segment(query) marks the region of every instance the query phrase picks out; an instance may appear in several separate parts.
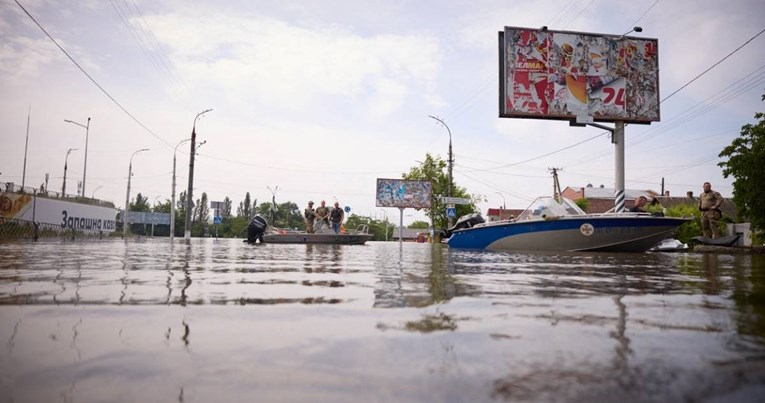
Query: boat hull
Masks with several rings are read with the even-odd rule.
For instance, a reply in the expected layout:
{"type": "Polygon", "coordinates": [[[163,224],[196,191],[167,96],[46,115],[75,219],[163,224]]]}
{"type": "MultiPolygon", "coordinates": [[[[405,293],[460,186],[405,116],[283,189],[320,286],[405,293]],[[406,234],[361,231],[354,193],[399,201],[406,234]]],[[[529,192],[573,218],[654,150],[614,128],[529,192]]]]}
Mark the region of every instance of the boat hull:
{"type": "Polygon", "coordinates": [[[447,244],[452,248],[481,249],[504,251],[595,251],[618,252],[643,252],[656,245],[687,220],[682,218],[643,216],[612,216],[563,217],[550,220],[539,220],[512,222],[493,224],[455,231],[449,239],[447,244]]]}
{"type": "Polygon", "coordinates": [[[316,233],[312,234],[306,233],[285,233],[283,234],[268,234],[263,236],[263,241],[266,243],[293,244],[336,244],[359,245],[364,244],[374,236],[371,234],[333,234],[316,233]]]}

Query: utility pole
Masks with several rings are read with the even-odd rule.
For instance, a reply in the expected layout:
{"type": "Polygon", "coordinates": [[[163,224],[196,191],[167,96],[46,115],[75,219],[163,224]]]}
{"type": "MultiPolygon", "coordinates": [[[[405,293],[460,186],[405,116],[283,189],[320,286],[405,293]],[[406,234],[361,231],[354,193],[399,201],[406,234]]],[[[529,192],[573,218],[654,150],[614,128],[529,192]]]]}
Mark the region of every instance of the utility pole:
{"type": "Polygon", "coordinates": [[[191,221],[193,209],[193,178],[194,170],[195,150],[196,140],[195,125],[198,118],[202,115],[212,110],[213,109],[207,109],[197,114],[194,120],[190,145],[190,153],[189,172],[186,205],[185,231],[184,238],[189,241],[191,235],[191,227],[192,221],[191,221]]]}
{"type": "Polygon", "coordinates": [[[548,170],[552,173],[553,177],[553,195],[556,201],[560,203],[561,201],[562,193],[561,191],[557,173],[563,170],[562,168],[558,168],[554,167],[552,168],[548,168],[548,170]]]}
{"type": "MultiPolygon", "coordinates": [[[[454,162],[452,150],[452,137],[451,132],[447,124],[441,119],[435,116],[429,115],[429,117],[437,121],[441,124],[446,128],[449,135],[448,160],[448,187],[447,196],[450,197],[452,196],[453,179],[453,164],[454,162]]],[[[453,221],[451,217],[448,217],[448,226],[451,227],[453,221]]]]}

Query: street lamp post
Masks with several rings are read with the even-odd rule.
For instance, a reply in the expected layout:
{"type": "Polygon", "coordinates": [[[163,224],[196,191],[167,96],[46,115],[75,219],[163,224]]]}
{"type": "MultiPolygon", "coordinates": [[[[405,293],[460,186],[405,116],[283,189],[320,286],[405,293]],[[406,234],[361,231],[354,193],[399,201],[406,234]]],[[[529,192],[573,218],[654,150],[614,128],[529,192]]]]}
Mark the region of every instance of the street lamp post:
{"type": "Polygon", "coordinates": [[[97,186],[96,189],[94,189],[92,193],[92,197],[90,198],[94,199],[95,197],[95,192],[99,189],[103,187],[104,186],[97,186]]]}
{"type": "Polygon", "coordinates": [[[188,240],[191,236],[191,219],[193,208],[193,180],[196,138],[195,127],[196,122],[200,116],[212,110],[213,109],[207,109],[197,114],[194,120],[192,131],[190,146],[190,158],[189,167],[188,184],[186,206],[185,229],[184,238],[188,240]]]}
{"type": "Polygon", "coordinates": [[[65,163],[63,180],[62,191],[62,197],[66,198],[65,188],[66,190],[66,179],[67,173],[68,157],[72,150],[73,151],[78,149],[76,148],[69,148],[67,152],[65,159],[65,163]]]}
{"type": "Polygon", "coordinates": [[[495,192],[498,194],[502,197],[503,201],[503,207],[502,207],[504,211],[506,208],[506,203],[505,198],[503,194],[504,193],[499,192],[495,192]]]}
{"type": "Polygon", "coordinates": [[[86,178],[87,164],[88,148],[89,128],[89,124],[91,119],[92,118],[88,117],[86,126],[81,124],[70,120],[63,120],[66,122],[71,123],[86,129],[86,137],[85,150],[84,163],[83,176],[81,192],[81,196],[85,198],[85,190],[86,178]]]}
{"type": "Polygon", "coordinates": [[[127,237],[129,225],[128,219],[129,213],[129,205],[130,193],[132,170],[132,159],[136,154],[144,151],[148,151],[148,149],[140,149],[133,153],[130,158],[129,170],[127,187],[125,208],[124,212],[123,221],[123,235],[127,237]]]}
{"type": "MultiPolygon", "coordinates": [[[[429,115],[429,117],[437,121],[443,125],[447,129],[449,136],[448,162],[448,192],[447,196],[450,197],[452,196],[453,178],[452,174],[454,161],[452,151],[452,137],[451,132],[447,124],[441,119],[435,116],[429,115]]],[[[450,228],[452,225],[452,218],[448,216],[448,224],[450,228]]]]}
{"type": "Polygon", "coordinates": [[[172,187],[171,194],[170,233],[170,237],[171,241],[174,240],[175,224],[175,200],[176,178],[176,156],[178,147],[182,144],[186,142],[192,140],[189,138],[181,141],[176,145],[174,150],[173,165],[172,187]]]}

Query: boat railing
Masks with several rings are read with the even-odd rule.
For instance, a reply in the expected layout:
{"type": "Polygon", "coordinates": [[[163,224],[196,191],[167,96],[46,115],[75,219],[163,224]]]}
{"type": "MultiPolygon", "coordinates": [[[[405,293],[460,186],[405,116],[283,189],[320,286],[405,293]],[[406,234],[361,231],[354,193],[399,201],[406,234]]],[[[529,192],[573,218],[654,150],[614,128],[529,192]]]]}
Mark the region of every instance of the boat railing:
{"type": "Polygon", "coordinates": [[[346,230],[346,233],[351,234],[368,234],[369,226],[365,224],[359,224],[356,229],[354,229],[346,230]]]}

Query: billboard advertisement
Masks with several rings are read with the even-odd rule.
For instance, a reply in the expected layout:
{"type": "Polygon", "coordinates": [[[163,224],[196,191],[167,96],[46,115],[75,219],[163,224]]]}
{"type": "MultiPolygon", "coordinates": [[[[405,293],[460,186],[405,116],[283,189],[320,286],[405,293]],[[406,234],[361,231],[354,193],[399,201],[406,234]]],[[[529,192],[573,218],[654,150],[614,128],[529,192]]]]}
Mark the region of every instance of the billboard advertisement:
{"type": "Polygon", "coordinates": [[[550,119],[611,122],[648,123],[660,120],[659,105],[658,40],[622,36],[510,27],[499,33],[500,55],[500,117],[550,119]]]}
{"type": "Polygon", "coordinates": [[[383,207],[420,208],[431,208],[432,186],[430,181],[409,180],[395,179],[386,179],[378,178],[376,192],[376,207],[383,207]]]}
{"type": "Polygon", "coordinates": [[[38,197],[25,193],[2,192],[0,196],[0,219],[17,219],[61,226],[61,228],[72,228],[76,230],[114,232],[116,225],[116,209],[112,208],[70,202],[42,197],[38,197]]]}

